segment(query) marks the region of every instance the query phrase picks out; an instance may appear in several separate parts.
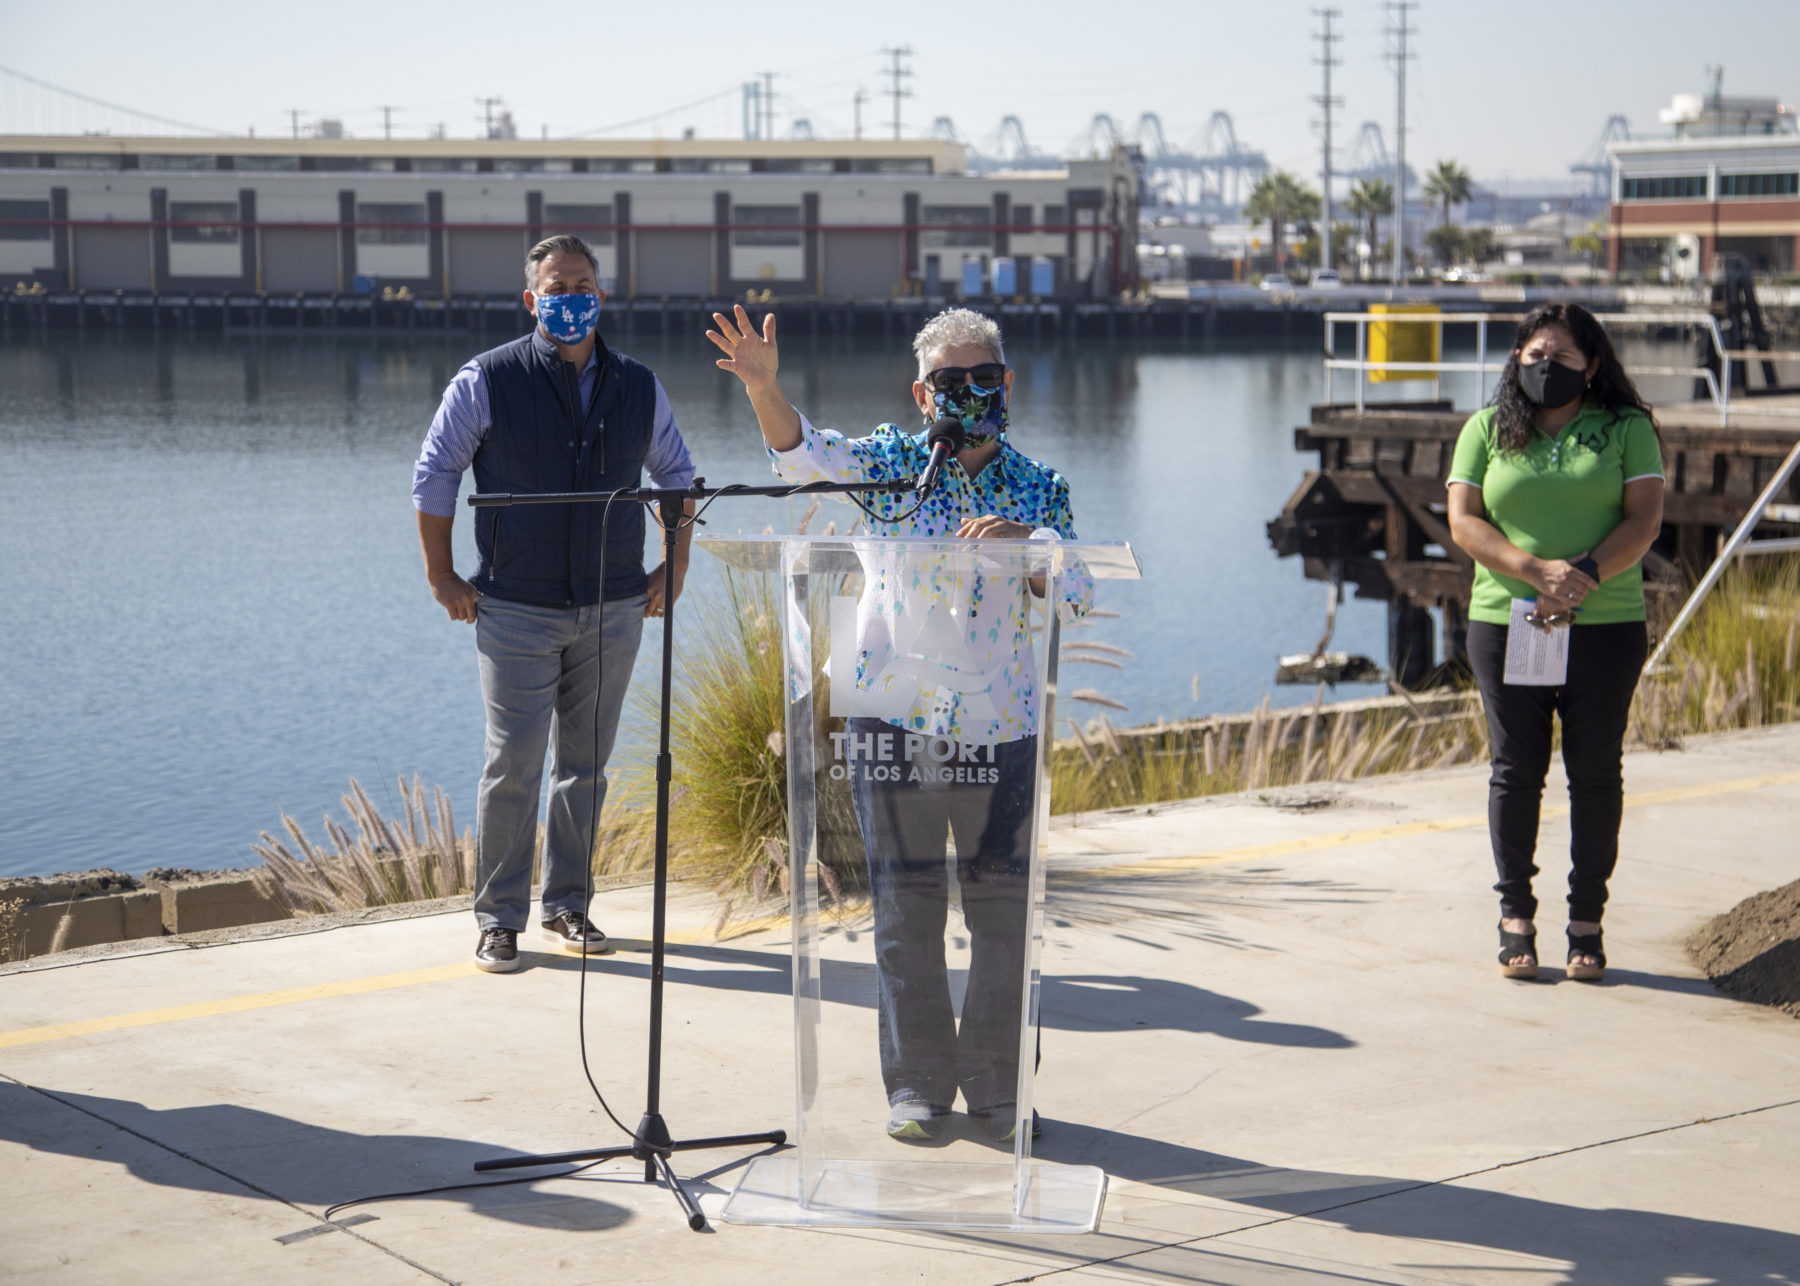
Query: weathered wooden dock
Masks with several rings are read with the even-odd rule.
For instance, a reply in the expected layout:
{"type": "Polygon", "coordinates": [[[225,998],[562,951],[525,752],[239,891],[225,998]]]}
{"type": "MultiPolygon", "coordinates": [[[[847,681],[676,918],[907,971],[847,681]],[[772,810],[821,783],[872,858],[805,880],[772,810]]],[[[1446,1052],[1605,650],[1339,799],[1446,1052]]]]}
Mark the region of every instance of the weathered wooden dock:
{"type": "MultiPolygon", "coordinates": [[[[1467,614],[1474,564],[1451,540],[1446,518],[1446,482],[1456,439],[1469,414],[1444,402],[1401,405],[1315,406],[1309,424],[1295,431],[1296,450],[1318,453],[1318,468],[1309,471],[1267,530],[1277,554],[1302,556],[1307,578],[1352,585],[1358,598],[1385,600],[1389,606],[1389,673],[1408,687],[1429,681],[1441,664],[1465,658],[1467,614]],[[1435,647],[1430,607],[1442,609],[1435,647]]],[[[1714,558],[1722,536],[1740,523],[1800,437],[1800,396],[1788,395],[1733,403],[1730,426],[1721,426],[1712,402],[1657,407],[1667,478],[1663,531],[1644,563],[1650,593],[1681,593],[1714,558]]],[[[1800,478],[1799,474],[1785,486],[1758,529],[1771,536],[1800,536],[1800,478]]]]}

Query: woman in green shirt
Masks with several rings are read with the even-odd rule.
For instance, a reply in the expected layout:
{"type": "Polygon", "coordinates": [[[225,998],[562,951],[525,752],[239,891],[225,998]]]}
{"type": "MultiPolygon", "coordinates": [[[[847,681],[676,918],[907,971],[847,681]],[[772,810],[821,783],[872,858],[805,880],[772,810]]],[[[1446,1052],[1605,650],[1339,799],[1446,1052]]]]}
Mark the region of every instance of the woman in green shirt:
{"type": "Polygon", "coordinates": [[[1489,816],[1501,904],[1499,961],[1507,977],[1538,976],[1532,881],[1542,793],[1552,748],[1552,716],[1560,715],[1570,798],[1571,854],[1567,967],[1570,978],[1598,981],[1605,965],[1600,922],[1616,858],[1622,805],[1622,743],[1647,644],[1641,560],[1661,530],[1663,463],[1654,417],[1623,369],[1601,324],[1578,304],[1549,304],[1523,321],[1493,404],[1470,418],[1459,437],[1448,482],[1448,515],[1453,540],[1476,561],[1467,649],[1487,717],[1492,753],[1489,816]],[[1508,630],[1570,628],[1567,676],[1559,686],[1535,686],[1505,682],[1508,630]],[[1535,603],[1524,624],[1511,625],[1514,600],[1535,603]]]}

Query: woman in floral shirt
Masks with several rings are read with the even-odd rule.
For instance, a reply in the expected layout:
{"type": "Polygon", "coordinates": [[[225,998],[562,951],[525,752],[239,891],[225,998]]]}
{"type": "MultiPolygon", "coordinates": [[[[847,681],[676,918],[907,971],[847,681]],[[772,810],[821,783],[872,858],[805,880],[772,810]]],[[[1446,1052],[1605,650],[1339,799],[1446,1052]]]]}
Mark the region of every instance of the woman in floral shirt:
{"type": "MultiPolygon", "coordinates": [[[[933,758],[974,769],[895,780],[851,772],[851,790],[868,860],[878,972],[879,1040],[891,1138],[925,1144],[944,1138],[957,1094],[991,1140],[1010,1141],[1016,1129],[1019,1034],[1037,756],[1038,677],[1025,638],[1027,594],[1019,579],[984,574],[977,559],[922,560],[897,553],[865,559],[869,585],[859,604],[856,674],[832,674],[885,716],[850,718],[843,735],[846,746],[933,746],[933,758]],[[970,966],[960,1031],[953,1010],[944,956],[948,895],[945,839],[955,835],[962,906],[970,938],[970,966]],[[930,683],[891,661],[914,652],[908,642],[933,629],[958,655],[957,683],[930,683]]],[[[999,326],[969,309],[952,309],[930,319],[913,342],[919,370],[911,391],[925,427],[947,415],[961,420],[966,441],[922,505],[911,494],[876,494],[868,500],[878,531],[896,537],[984,539],[1075,539],[1067,482],[1058,473],[1013,449],[1006,436],[1013,373],[1006,368],[999,326]]],[[[759,335],[741,306],[706,334],[725,356],[716,363],[743,381],[778,475],[789,481],[887,481],[916,477],[930,458],[925,436],[885,423],[863,439],[815,428],[789,403],[779,386],[775,317],[768,316],[759,335]]],[[[1052,590],[1063,615],[1083,614],[1091,602],[1092,579],[1078,567],[1059,576],[1052,590]]]]}

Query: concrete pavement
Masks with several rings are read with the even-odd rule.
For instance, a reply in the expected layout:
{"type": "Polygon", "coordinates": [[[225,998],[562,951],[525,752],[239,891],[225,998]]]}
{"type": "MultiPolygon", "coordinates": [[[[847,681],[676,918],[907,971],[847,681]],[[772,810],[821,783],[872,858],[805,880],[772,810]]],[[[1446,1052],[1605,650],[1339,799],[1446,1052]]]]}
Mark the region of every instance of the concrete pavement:
{"type": "MultiPolygon", "coordinates": [[[[1800,853],[1800,726],[1693,740],[1680,752],[1629,755],[1623,853],[1608,919],[1609,980],[1602,986],[1498,977],[1482,769],[1464,769],[1058,820],[1052,831],[1039,1158],[1102,1166],[1111,1178],[1101,1231],[1072,1237],[685,1227],[670,1197],[619,1162],[569,1177],[357,1207],[318,1232],[326,1206],[365,1193],[469,1182],[475,1158],[617,1142],[585,1084],[574,1036],[576,960],[534,951],[519,975],[481,976],[466,963],[475,935],[465,910],[209,946],[35,961],[0,974],[0,1280],[40,1281],[654,1282],[1213,1283],[1800,1283],[1800,1022],[1718,996],[1684,957],[1685,934],[1745,896],[1795,879],[1800,853]]],[[[791,1014],[784,928],[712,942],[710,900],[684,893],[673,903],[663,1103],[682,1137],[792,1127],[791,1014]]],[[[642,1110],[648,954],[641,940],[591,966],[590,1047],[595,1076],[627,1124],[642,1110]]],[[[1558,962],[1567,831],[1560,777],[1552,776],[1542,844],[1540,947],[1558,962]]],[[[729,1194],[747,1150],[677,1158],[710,1212],[729,1194]]],[[[594,913],[616,937],[648,929],[648,889],[602,892],[594,913]]]]}

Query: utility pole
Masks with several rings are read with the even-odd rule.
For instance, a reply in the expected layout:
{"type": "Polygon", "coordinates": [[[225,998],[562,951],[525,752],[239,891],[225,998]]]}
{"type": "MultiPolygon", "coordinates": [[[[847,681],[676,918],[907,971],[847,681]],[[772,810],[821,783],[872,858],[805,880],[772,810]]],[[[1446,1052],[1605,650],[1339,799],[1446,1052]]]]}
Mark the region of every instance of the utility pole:
{"type": "Polygon", "coordinates": [[[290,109],[290,114],[292,122],[292,135],[294,139],[300,139],[300,127],[299,123],[300,109],[290,109]]]}
{"type": "Polygon", "coordinates": [[[1410,25],[1410,13],[1418,7],[1415,0],[1388,0],[1387,7],[1395,20],[1388,33],[1395,39],[1392,56],[1397,79],[1397,108],[1393,232],[1392,285],[1397,288],[1405,284],[1405,231],[1406,167],[1405,159],[1406,115],[1406,64],[1410,58],[1417,58],[1408,49],[1408,37],[1418,33],[1410,25]]]}
{"type": "Polygon", "coordinates": [[[766,140],[772,140],[774,136],[774,98],[772,82],[776,74],[770,70],[758,73],[762,78],[761,104],[762,120],[762,137],[766,140]]]}
{"type": "Polygon", "coordinates": [[[474,101],[484,109],[484,127],[483,138],[494,138],[493,116],[495,107],[503,104],[503,98],[497,97],[478,97],[474,101]]]}
{"type": "Polygon", "coordinates": [[[392,136],[391,129],[391,116],[394,109],[392,106],[384,105],[380,109],[383,115],[384,139],[391,140],[392,136]]]}
{"type": "Polygon", "coordinates": [[[1325,270],[1333,268],[1333,113],[1334,107],[1342,104],[1342,99],[1333,97],[1331,90],[1332,68],[1342,63],[1333,56],[1333,48],[1339,37],[1332,26],[1342,11],[1334,7],[1312,10],[1322,21],[1322,30],[1317,34],[1322,54],[1315,61],[1322,67],[1323,77],[1322,95],[1314,100],[1321,108],[1323,139],[1322,145],[1323,217],[1321,236],[1321,265],[1325,270]]]}
{"type": "Polygon", "coordinates": [[[859,142],[863,137],[862,115],[863,105],[868,96],[865,90],[859,85],[853,97],[854,119],[854,139],[859,142]]]}
{"type": "Polygon", "coordinates": [[[891,59],[891,68],[883,74],[891,78],[892,84],[889,92],[893,100],[892,117],[893,138],[897,141],[901,138],[901,103],[903,98],[911,96],[911,91],[902,88],[902,80],[912,75],[911,68],[902,68],[901,59],[912,55],[912,49],[908,46],[884,47],[881,52],[891,59]]]}

